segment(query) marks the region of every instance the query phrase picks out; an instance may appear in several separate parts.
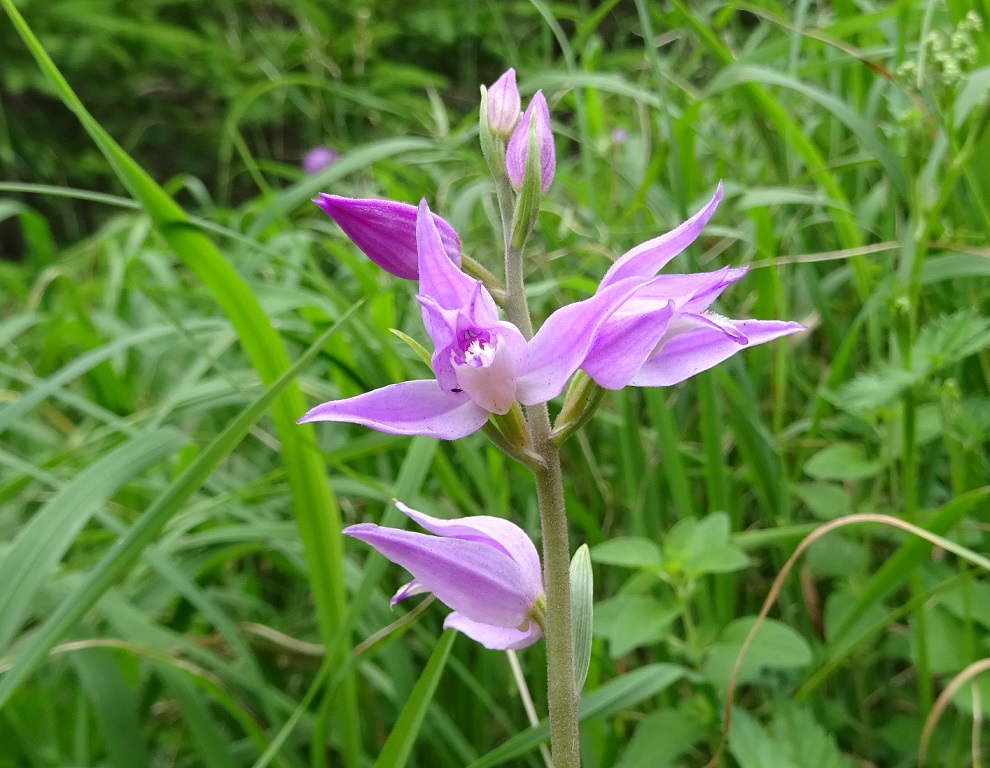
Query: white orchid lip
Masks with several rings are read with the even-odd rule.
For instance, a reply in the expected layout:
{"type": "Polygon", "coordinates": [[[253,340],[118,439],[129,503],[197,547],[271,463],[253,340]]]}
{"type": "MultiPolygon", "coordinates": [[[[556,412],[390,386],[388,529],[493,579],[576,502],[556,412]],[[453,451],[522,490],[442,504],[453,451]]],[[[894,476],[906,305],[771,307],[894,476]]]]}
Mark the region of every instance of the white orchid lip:
{"type": "Polygon", "coordinates": [[[492,413],[503,415],[509,411],[515,401],[517,384],[515,366],[506,344],[498,333],[475,333],[468,331],[465,336],[463,348],[451,350],[451,360],[459,390],[465,392],[478,405],[492,413]]]}

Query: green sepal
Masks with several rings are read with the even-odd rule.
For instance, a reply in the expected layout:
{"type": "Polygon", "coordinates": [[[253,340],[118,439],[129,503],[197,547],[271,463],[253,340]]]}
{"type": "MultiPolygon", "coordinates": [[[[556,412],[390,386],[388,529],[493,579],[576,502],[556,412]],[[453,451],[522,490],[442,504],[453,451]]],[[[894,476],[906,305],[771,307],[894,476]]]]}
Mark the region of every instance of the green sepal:
{"type": "Polygon", "coordinates": [[[542,176],[539,147],[536,134],[535,121],[531,120],[529,124],[527,152],[523,183],[518,196],[512,224],[511,247],[517,251],[522,251],[526,241],[535,226],[542,198],[542,176]]]}
{"type": "Polygon", "coordinates": [[[600,386],[583,371],[578,371],[568,388],[563,406],[555,421],[551,439],[556,445],[562,444],[589,420],[599,407],[607,390],[600,386]]]}

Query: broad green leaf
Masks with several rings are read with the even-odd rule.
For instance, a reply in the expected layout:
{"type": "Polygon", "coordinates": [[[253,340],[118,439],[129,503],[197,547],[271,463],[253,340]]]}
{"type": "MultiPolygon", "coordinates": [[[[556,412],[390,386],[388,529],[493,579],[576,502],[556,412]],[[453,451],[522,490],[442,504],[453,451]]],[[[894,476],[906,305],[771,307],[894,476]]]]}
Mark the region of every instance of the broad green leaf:
{"type": "Polygon", "coordinates": [[[729,750],[741,768],[853,768],[854,763],[839,750],[833,738],[815,720],[809,711],[783,700],[777,700],[773,718],[769,731],[765,731],[752,716],[740,709],[733,709],[732,726],[729,736],[729,750]]]}
{"type": "Polygon", "coordinates": [[[676,709],[665,709],[653,713],[638,724],[629,743],[617,765],[617,768],[664,768],[676,764],[675,761],[702,739],[708,730],[708,726],[696,717],[676,709]]]}
{"type": "MultiPolygon", "coordinates": [[[[798,669],[810,663],[812,656],[808,643],[794,630],[781,622],[771,619],[765,619],[757,631],[740,666],[737,681],[739,683],[751,681],[757,678],[763,669],[798,669]]],[[[711,649],[704,665],[705,676],[721,690],[725,689],[743,643],[755,620],[754,616],[734,620],[727,626],[711,649]]]]}
{"type": "Polygon", "coordinates": [[[806,474],[819,480],[842,480],[863,479],[875,476],[883,467],[878,461],[867,458],[865,448],[859,443],[835,443],[821,450],[808,459],[804,467],[806,474]]]}
{"type": "Polygon", "coordinates": [[[832,520],[850,512],[851,502],[848,492],[840,486],[826,483],[796,483],[791,487],[794,492],[816,517],[822,520],[832,520]]]}
{"type": "Polygon", "coordinates": [[[681,606],[671,601],[665,601],[646,595],[625,595],[621,594],[596,604],[594,616],[594,634],[608,640],[612,658],[624,656],[636,647],[653,644],[665,636],[667,630],[680,614],[681,606]]]}
{"type": "Polygon", "coordinates": [[[635,537],[616,537],[597,545],[591,549],[591,557],[597,563],[601,564],[654,570],[659,568],[662,559],[660,549],[656,543],[647,539],[635,537]]]}

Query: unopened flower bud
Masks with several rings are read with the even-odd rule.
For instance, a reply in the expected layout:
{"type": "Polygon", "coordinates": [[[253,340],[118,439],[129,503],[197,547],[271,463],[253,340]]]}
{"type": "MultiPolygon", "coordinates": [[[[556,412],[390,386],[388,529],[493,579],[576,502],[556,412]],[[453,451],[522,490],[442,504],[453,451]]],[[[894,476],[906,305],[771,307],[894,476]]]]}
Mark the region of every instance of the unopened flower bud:
{"type": "Polygon", "coordinates": [[[510,68],[487,90],[487,116],[488,126],[495,135],[506,138],[510,135],[519,121],[521,106],[520,96],[516,83],[515,69],[510,68]]]}
{"type": "Polygon", "coordinates": [[[529,129],[531,122],[535,130],[541,176],[541,189],[545,193],[552,182],[555,171],[555,149],[547,102],[541,91],[537,91],[512,134],[508,144],[506,156],[506,169],[512,184],[518,189],[523,186],[529,142],[529,129]]]}

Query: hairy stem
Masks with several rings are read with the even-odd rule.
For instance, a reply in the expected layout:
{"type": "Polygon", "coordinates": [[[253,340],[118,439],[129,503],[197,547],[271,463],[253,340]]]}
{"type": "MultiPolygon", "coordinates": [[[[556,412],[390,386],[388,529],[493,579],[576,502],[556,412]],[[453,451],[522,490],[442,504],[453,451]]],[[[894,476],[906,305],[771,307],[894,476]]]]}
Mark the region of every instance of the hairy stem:
{"type": "Polygon", "coordinates": [[[548,671],[548,694],[552,755],[555,768],[576,768],[580,765],[577,711],[578,698],[574,682],[574,652],[571,625],[571,601],[569,575],[569,549],[567,523],[559,449],[550,440],[550,422],[546,404],[530,408],[528,414],[536,452],[544,458],[544,467],[535,472],[541,520],[543,547],[544,584],[547,597],[545,631],[548,671]]]}

